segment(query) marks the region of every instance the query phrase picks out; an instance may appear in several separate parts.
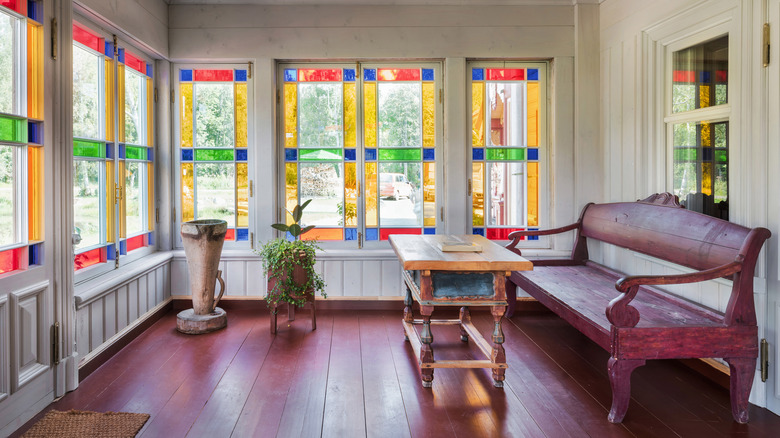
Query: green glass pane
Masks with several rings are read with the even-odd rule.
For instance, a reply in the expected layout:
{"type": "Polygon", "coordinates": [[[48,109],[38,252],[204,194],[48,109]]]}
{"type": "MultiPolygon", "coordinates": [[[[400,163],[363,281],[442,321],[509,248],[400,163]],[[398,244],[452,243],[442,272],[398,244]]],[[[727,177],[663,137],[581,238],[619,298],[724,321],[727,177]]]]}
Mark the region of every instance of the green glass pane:
{"type": "Polygon", "coordinates": [[[493,161],[521,161],[525,160],[525,148],[487,148],[486,153],[486,159],[493,161]]]}
{"type": "Polygon", "coordinates": [[[343,149],[299,149],[299,161],[316,161],[320,162],[335,161],[342,161],[343,149]]]}
{"type": "Polygon", "coordinates": [[[379,161],[420,161],[422,157],[421,149],[379,149],[379,161]]]}
{"type": "Polygon", "coordinates": [[[126,159],[145,160],[147,159],[147,152],[146,148],[138,147],[126,146],[125,155],[126,159]]]}
{"type": "Polygon", "coordinates": [[[14,142],[19,143],[27,143],[27,124],[25,119],[18,119],[0,116],[0,141],[14,142]]]}
{"type": "Polygon", "coordinates": [[[230,149],[195,149],[195,161],[234,161],[234,150],[230,149]]]}
{"type": "Polygon", "coordinates": [[[728,161],[728,151],[726,150],[717,150],[717,149],[714,151],[715,155],[715,161],[719,163],[727,163],[728,161]]]}
{"type": "Polygon", "coordinates": [[[86,157],[101,158],[105,158],[105,153],[106,151],[105,144],[101,142],[96,142],[80,140],[73,140],[74,148],[74,156],[86,157]]]}
{"type": "Polygon", "coordinates": [[[697,161],[698,152],[696,148],[675,148],[674,151],[674,161],[678,162],[689,161],[697,161]]]}

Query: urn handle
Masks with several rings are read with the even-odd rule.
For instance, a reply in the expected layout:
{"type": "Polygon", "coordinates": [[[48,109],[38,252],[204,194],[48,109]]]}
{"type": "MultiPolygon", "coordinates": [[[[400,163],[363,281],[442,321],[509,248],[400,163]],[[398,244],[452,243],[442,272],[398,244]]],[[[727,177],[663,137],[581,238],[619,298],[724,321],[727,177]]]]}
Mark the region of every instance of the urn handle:
{"type": "Polygon", "coordinates": [[[215,300],[214,303],[213,307],[211,310],[212,314],[214,312],[220,299],[221,299],[224,293],[225,289],[225,283],[221,275],[222,271],[218,269],[217,274],[217,279],[220,284],[220,290],[219,294],[215,300]]]}

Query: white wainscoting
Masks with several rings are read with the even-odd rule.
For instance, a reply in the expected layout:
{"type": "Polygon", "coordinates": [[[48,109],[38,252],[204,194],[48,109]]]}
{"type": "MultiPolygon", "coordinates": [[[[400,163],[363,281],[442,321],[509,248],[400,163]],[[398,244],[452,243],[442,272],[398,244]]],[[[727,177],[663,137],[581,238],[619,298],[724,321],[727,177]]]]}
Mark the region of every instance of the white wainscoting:
{"type": "MultiPolygon", "coordinates": [[[[318,254],[318,260],[315,268],[323,277],[326,283],[325,293],[330,297],[398,297],[403,296],[400,265],[392,250],[356,250],[354,251],[324,251],[318,254]]],[[[223,251],[220,267],[226,286],[225,297],[265,297],[266,281],[258,255],[245,251],[223,251]]],[[[183,251],[175,251],[171,267],[171,288],[173,295],[191,295],[186,260],[183,251]]]]}
{"type": "Polygon", "coordinates": [[[171,252],[156,253],[123,268],[122,272],[107,279],[98,279],[76,286],[76,346],[82,364],[111,344],[113,340],[140,323],[158,308],[165,305],[171,297],[171,252]]]}

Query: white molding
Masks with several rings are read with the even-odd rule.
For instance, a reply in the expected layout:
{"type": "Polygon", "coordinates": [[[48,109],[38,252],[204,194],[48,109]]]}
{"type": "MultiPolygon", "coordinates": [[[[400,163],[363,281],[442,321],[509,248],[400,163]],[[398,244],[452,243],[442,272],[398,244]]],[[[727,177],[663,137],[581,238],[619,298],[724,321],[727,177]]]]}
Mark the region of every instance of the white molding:
{"type": "Polygon", "coordinates": [[[10,321],[10,332],[14,334],[10,354],[10,361],[11,393],[15,393],[39,376],[47,372],[50,365],[49,349],[50,337],[49,330],[52,316],[46,293],[50,286],[49,281],[44,281],[23,289],[9,293],[10,321]],[[36,325],[35,329],[37,336],[35,340],[36,353],[36,362],[20,369],[19,357],[21,353],[22,331],[20,306],[29,299],[36,299],[36,325]]]}

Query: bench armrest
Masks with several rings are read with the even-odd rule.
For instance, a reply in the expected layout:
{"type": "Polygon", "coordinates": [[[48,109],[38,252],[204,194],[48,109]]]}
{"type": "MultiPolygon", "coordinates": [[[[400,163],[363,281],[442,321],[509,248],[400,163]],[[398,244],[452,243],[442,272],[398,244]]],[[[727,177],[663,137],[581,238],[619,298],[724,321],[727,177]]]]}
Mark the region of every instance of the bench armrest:
{"type": "Polygon", "coordinates": [[[522,255],[520,251],[516,246],[522,237],[531,236],[538,236],[558,234],[580,228],[580,223],[579,222],[562,227],[543,230],[523,230],[515,231],[509,234],[508,237],[512,241],[504,247],[520,255],[522,255]]]}
{"type": "Polygon", "coordinates": [[[743,266],[741,255],[736,261],[713,268],[697,272],[675,275],[645,276],[629,276],[619,279],[614,287],[623,294],[611,300],[605,312],[608,319],[611,324],[618,327],[635,327],[640,319],[639,312],[630,303],[638,292],[640,285],[656,285],[692,283],[710,280],[734,274],[741,271],[743,266]]]}

